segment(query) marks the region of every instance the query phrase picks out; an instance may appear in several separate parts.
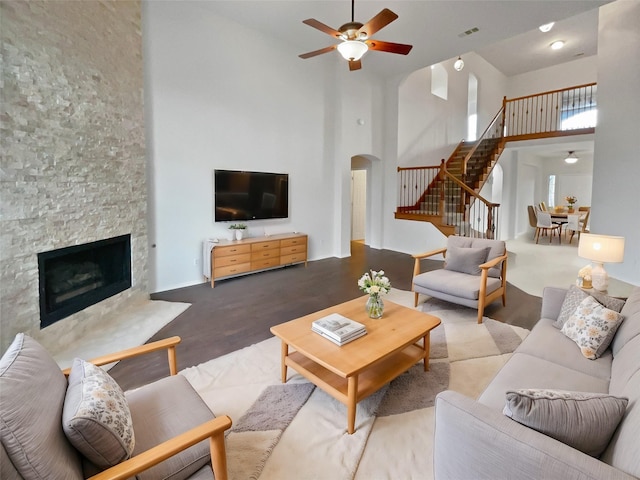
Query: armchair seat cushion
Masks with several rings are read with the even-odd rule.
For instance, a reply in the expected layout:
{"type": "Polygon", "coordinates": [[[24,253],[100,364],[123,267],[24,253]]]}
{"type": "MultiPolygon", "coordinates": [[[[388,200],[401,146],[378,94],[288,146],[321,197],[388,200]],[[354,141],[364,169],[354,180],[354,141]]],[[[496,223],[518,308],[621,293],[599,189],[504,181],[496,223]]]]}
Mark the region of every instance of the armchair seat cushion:
{"type": "MultiPolygon", "coordinates": [[[[215,418],[213,414],[185,377],[181,375],[174,375],[125,393],[131,413],[136,441],[132,457],[205,422],[215,418]]],[[[162,479],[171,480],[185,479],[197,472],[210,461],[209,441],[205,440],[137,475],[138,480],[162,479]]]]}
{"type": "MultiPolygon", "coordinates": [[[[420,289],[428,290],[432,292],[440,292],[443,294],[475,301],[479,300],[480,284],[478,276],[443,269],[441,270],[435,270],[419,274],[413,278],[414,289],[421,293],[430,294],[420,289]]],[[[487,280],[487,295],[501,287],[501,280],[490,276],[487,280]]]]}

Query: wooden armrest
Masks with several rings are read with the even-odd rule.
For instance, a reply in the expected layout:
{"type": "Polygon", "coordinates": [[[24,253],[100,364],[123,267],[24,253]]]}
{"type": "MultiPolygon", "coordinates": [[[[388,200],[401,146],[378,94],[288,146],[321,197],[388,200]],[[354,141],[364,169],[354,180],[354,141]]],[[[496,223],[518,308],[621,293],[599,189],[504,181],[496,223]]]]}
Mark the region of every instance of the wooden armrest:
{"type": "MultiPolygon", "coordinates": [[[[182,341],[179,336],[176,336],[135,347],[88,360],[92,364],[99,366],[138,356],[155,351],[167,349],[169,357],[169,363],[171,375],[177,374],[177,368],[175,350],[175,346],[182,341]]],[[[70,367],[61,371],[68,376],[70,372],[70,367]]]]}
{"type": "Polygon", "coordinates": [[[442,248],[418,254],[412,255],[414,259],[418,259],[417,260],[425,258],[439,254],[443,254],[446,252],[447,248],[446,247],[442,248]]]}
{"type": "Polygon", "coordinates": [[[479,268],[484,269],[489,269],[495,266],[502,261],[506,260],[508,256],[509,255],[505,253],[505,254],[499,257],[497,257],[483,264],[479,265],[479,268]]]}
{"type": "Polygon", "coordinates": [[[195,444],[209,437],[214,472],[216,480],[227,480],[225,443],[224,439],[224,432],[231,427],[233,421],[227,416],[220,416],[158,445],[102,472],[89,478],[93,480],[114,480],[127,479],[157,464],[195,444]]]}

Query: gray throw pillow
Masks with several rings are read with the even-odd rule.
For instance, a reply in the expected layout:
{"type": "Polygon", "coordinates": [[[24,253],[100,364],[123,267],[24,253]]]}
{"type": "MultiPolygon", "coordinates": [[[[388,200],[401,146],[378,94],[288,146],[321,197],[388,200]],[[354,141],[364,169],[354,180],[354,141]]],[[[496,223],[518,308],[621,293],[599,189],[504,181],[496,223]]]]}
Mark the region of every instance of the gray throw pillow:
{"type": "Polygon", "coordinates": [[[624,300],[609,296],[605,294],[594,291],[588,292],[574,285],[572,285],[569,289],[562,304],[559,316],[553,324],[555,328],[561,329],[566,322],[573,314],[584,299],[591,296],[604,306],[609,309],[619,313],[622,309],[626,301],[624,300]]]}
{"type": "Polygon", "coordinates": [[[561,391],[562,390],[521,389],[506,392],[506,403],[503,413],[514,420],[594,457],[598,457],[606,448],[626,410],[628,399],[605,394],[561,391]]]}
{"type": "Polygon", "coordinates": [[[66,394],[62,417],[62,424],[65,434],[74,447],[96,466],[106,468],[116,465],[131,456],[135,443],[132,419],[127,400],[121,388],[106,371],[86,361],[76,358],[73,363],[69,377],[69,384],[66,394]]]}
{"type": "Polygon", "coordinates": [[[455,247],[448,247],[446,254],[446,262],[444,268],[447,270],[474,275],[481,275],[481,270],[478,265],[485,263],[489,251],[488,247],[475,248],[469,247],[465,248],[455,247]]]}

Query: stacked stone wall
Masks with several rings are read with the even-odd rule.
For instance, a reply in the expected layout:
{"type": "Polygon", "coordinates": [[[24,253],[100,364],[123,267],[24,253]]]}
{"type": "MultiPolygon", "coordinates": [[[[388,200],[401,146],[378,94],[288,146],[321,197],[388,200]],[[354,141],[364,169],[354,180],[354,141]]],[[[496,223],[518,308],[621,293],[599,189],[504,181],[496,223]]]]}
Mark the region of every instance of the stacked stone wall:
{"type": "Polygon", "coordinates": [[[143,70],[141,24],[141,6],[139,1],[28,1],[0,1],[1,68],[0,87],[1,91],[0,240],[0,345],[3,352],[17,332],[24,332],[51,343],[51,336],[68,343],[99,323],[103,316],[135,298],[148,297],[147,195],[143,106],[143,70]],[[40,331],[37,253],[112,237],[128,233],[132,239],[132,288],[40,331]]]}

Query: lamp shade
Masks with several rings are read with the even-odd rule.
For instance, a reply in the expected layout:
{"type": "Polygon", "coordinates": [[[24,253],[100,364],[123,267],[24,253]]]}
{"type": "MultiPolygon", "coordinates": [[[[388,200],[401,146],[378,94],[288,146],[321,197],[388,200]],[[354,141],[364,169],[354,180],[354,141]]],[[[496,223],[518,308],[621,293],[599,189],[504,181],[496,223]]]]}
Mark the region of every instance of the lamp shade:
{"type": "Polygon", "coordinates": [[[345,60],[354,61],[360,60],[364,54],[368,51],[368,47],[366,43],[356,40],[346,40],[338,45],[337,48],[339,52],[345,60]]]}
{"type": "Polygon", "coordinates": [[[582,233],[579,242],[578,255],[583,258],[596,262],[605,263],[622,263],[624,256],[624,249],[625,239],[624,237],[582,233]]]}

